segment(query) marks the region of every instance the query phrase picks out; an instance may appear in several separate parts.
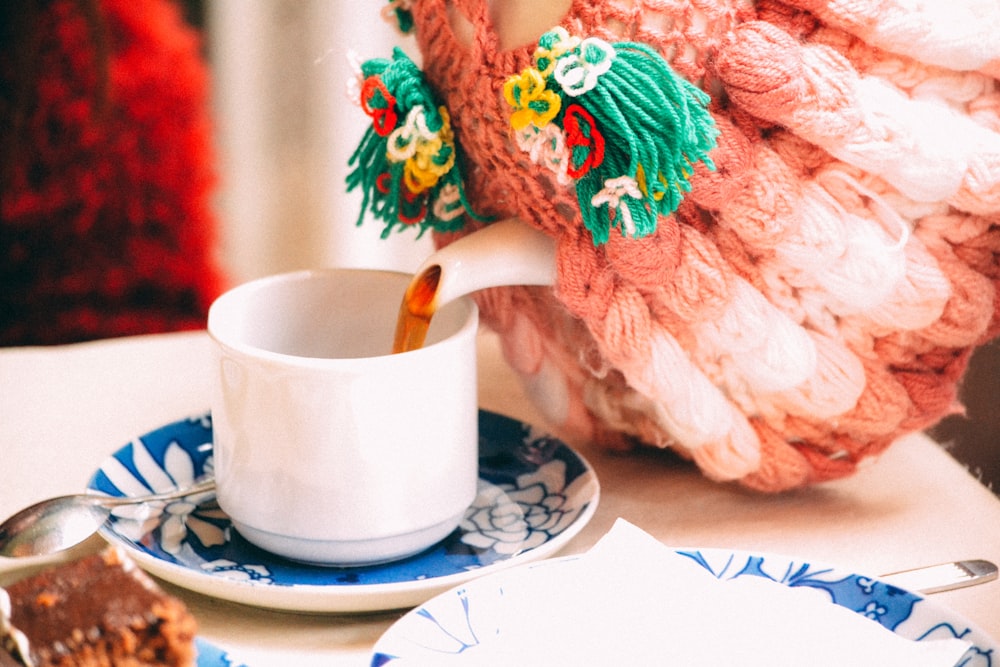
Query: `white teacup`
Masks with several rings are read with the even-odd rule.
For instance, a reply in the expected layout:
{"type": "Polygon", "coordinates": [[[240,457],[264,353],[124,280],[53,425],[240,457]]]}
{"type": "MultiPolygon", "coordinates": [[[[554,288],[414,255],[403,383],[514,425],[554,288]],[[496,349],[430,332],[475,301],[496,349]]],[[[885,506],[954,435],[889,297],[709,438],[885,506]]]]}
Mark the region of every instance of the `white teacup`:
{"type": "Polygon", "coordinates": [[[435,315],[423,349],[390,355],[398,309],[411,276],[374,270],[334,269],[283,274],[248,282],[222,295],[211,307],[207,327],[216,345],[218,379],[211,404],[214,433],[214,461],[219,503],[243,537],[269,552],[307,563],[348,566],[385,562],[417,553],[448,535],[455,528],[476,494],[478,457],[476,361],[475,335],[478,321],[477,307],[467,296],[450,302],[435,315]]]}

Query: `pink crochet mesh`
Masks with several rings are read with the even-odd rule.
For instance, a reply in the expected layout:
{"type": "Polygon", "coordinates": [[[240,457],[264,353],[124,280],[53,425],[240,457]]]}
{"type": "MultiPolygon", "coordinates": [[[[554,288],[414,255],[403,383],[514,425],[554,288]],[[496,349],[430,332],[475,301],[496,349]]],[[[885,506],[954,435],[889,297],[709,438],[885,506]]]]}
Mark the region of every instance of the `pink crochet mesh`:
{"type": "Polygon", "coordinates": [[[625,447],[637,442],[675,449],[712,477],[771,492],[842,477],[904,433],[924,428],[957,409],[956,389],[972,348],[998,333],[996,291],[1000,229],[1000,38],[1000,5],[993,0],[955,0],[939,4],[899,0],[633,0],[575,0],[561,23],[571,34],[647,42],[660,50],[676,70],[711,94],[713,116],[722,135],[712,157],[718,171],[696,170],[692,190],[674,215],[660,220],[654,236],[626,239],[614,232],[606,245],[596,247],[583,227],[575,193],[513,144],[501,88],[506,78],[530,65],[534,45],[501,50],[484,0],[415,0],[412,6],[424,71],[448,108],[466,162],[467,193],[479,213],[520,218],[557,238],[557,287],[491,289],[478,297],[486,322],[501,334],[507,358],[563,437],[625,447]]]}

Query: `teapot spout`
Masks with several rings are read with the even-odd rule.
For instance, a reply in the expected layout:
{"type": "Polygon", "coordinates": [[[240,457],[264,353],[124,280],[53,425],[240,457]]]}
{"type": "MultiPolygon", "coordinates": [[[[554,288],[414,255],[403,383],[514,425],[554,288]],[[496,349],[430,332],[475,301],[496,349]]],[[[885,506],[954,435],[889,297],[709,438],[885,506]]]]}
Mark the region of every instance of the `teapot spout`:
{"type": "Polygon", "coordinates": [[[426,259],[416,272],[415,281],[426,273],[437,273],[437,281],[434,308],[438,308],[455,299],[485,288],[512,285],[553,285],[556,276],[555,245],[551,237],[519,220],[511,218],[489,225],[442,248],[426,259]]]}

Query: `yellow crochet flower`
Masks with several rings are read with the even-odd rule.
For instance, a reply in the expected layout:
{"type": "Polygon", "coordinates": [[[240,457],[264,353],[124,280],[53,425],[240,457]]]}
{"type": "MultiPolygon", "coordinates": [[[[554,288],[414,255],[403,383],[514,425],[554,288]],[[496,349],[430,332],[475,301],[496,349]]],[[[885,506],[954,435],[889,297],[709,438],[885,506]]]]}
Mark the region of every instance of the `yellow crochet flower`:
{"type": "Polygon", "coordinates": [[[561,104],[561,99],[557,93],[546,89],[546,83],[540,71],[527,67],[521,74],[510,77],[504,84],[503,93],[508,104],[514,108],[510,123],[513,129],[520,131],[532,123],[539,128],[546,126],[558,114],[561,104]]]}
{"type": "Polygon", "coordinates": [[[442,118],[442,126],[436,133],[429,136],[417,136],[414,153],[406,162],[404,168],[404,183],[411,192],[419,194],[435,186],[440,178],[451,169],[455,161],[455,150],[453,134],[450,124],[450,117],[443,106],[438,108],[442,118]]]}

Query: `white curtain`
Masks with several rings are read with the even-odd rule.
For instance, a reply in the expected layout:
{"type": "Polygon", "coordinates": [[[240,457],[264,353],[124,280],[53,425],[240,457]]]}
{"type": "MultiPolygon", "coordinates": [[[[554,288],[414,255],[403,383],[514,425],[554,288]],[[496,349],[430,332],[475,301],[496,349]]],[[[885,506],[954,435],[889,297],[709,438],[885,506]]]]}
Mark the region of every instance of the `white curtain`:
{"type": "Polygon", "coordinates": [[[219,0],[206,3],[209,57],[213,70],[215,115],[221,173],[218,207],[223,227],[221,240],[223,260],[236,282],[286,270],[324,266],[363,266],[412,271],[431,250],[429,238],[417,240],[414,232],[395,234],[388,240],[379,239],[382,224],[371,220],[356,228],[361,195],[346,192],[347,161],[368,123],[366,117],[346,95],[346,84],[352,73],[347,54],[354,50],[361,58],[386,57],[397,43],[413,54],[412,44],[379,17],[380,3],[325,0],[219,0]]]}

